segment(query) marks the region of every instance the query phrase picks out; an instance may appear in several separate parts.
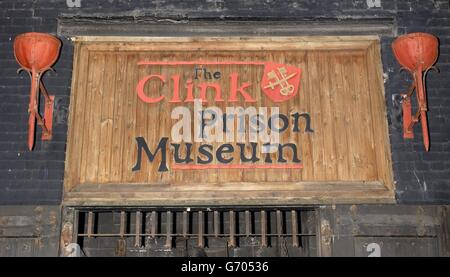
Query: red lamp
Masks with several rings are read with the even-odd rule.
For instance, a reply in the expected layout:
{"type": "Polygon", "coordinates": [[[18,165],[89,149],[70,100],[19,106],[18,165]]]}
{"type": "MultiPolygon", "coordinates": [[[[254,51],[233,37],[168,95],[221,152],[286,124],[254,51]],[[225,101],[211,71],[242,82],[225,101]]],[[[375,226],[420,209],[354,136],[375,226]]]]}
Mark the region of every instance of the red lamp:
{"type": "Polygon", "coordinates": [[[31,151],[34,145],[35,127],[37,121],[38,125],[42,127],[42,140],[51,140],[52,136],[52,124],[54,96],[48,94],[41,80],[42,75],[55,63],[58,58],[61,45],[61,41],[55,37],[48,34],[31,32],[22,34],[16,37],[14,41],[14,53],[17,61],[21,67],[18,71],[25,70],[30,74],[31,80],[30,100],[28,110],[29,114],[28,127],[28,147],[31,151]],[[45,101],[45,109],[43,118],[40,116],[38,108],[39,92],[43,93],[45,101]]]}
{"type": "Polygon", "coordinates": [[[413,126],[420,121],[422,129],[423,140],[426,151],[429,151],[429,138],[427,118],[427,96],[425,84],[425,80],[427,72],[432,69],[438,57],[438,39],[433,35],[425,33],[413,33],[401,36],[392,43],[392,47],[395,57],[402,67],[412,74],[414,80],[406,94],[402,94],[403,128],[403,137],[409,139],[414,138],[413,130],[413,126]],[[411,97],[415,89],[419,108],[416,114],[412,115],[411,97]]]}

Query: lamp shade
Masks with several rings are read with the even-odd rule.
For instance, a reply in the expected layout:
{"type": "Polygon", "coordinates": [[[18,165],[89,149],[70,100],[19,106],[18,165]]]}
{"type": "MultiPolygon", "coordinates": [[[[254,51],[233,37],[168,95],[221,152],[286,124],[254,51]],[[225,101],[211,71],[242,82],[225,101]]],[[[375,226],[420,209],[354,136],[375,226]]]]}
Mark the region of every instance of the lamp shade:
{"type": "Polygon", "coordinates": [[[405,68],[411,72],[418,68],[419,64],[422,64],[422,68],[426,69],[432,66],[436,62],[438,55],[438,39],[434,36],[430,34],[426,33],[411,33],[399,37],[393,42],[392,47],[395,57],[400,64],[405,68]]]}
{"type": "Polygon", "coordinates": [[[14,41],[14,51],[16,60],[22,68],[28,71],[42,72],[48,70],[56,61],[59,55],[59,51],[61,46],[61,41],[52,35],[41,33],[32,32],[22,34],[16,37],[14,41]]]}

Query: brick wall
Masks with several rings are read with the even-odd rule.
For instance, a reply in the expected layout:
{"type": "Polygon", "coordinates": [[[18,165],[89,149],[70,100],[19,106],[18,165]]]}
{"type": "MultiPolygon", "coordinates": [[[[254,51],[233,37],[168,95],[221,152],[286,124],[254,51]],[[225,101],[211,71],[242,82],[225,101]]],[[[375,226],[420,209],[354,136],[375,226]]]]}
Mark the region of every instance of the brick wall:
{"type": "Polygon", "coordinates": [[[420,132],[416,129],[416,138],[412,141],[404,141],[392,101],[392,95],[403,92],[407,87],[407,73],[399,73],[399,67],[393,58],[390,47],[393,37],[382,36],[383,65],[386,76],[386,98],[395,177],[397,184],[397,198],[400,203],[450,203],[450,95],[449,91],[450,83],[450,10],[448,1],[428,0],[389,1],[385,0],[305,1],[251,1],[209,0],[195,1],[81,0],[81,7],[69,8],[66,2],[78,2],[61,0],[0,0],[0,204],[57,204],[61,202],[67,123],[67,113],[69,101],[73,50],[70,42],[64,38],[61,56],[55,67],[56,73],[49,72],[43,77],[49,91],[56,96],[53,141],[43,142],[37,139],[34,152],[28,151],[26,146],[27,126],[27,112],[29,88],[29,77],[26,73],[16,74],[17,65],[12,52],[12,41],[17,34],[31,31],[46,32],[56,34],[58,25],[57,18],[63,14],[67,15],[97,17],[102,19],[113,18],[140,18],[193,20],[197,19],[224,20],[300,20],[347,19],[392,18],[396,24],[397,35],[417,31],[429,32],[439,36],[441,43],[438,65],[441,73],[431,72],[427,80],[429,96],[429,123],[431,139],[431,149],[429,153],[424,152],[420,132]]]}

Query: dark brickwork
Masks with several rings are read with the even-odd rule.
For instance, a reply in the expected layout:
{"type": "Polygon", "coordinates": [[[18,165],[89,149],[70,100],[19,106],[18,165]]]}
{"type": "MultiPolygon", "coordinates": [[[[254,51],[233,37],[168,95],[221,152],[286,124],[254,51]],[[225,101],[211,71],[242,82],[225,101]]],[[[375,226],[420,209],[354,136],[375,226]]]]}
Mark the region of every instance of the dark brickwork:
{"type": "Polygon", "coordinates": [[[48,90],[56,96],[56,110],[53,141],[41,142],[38,138],[34,152],[28,152],[26,144],[29,77],[26,73],[16,74],[17,65],[12,52],[12,41],[17,34],[33,31],[57,34],[58,19],[62,14],[88,17],[137,19],[142,18],[185,20],[207,19],[212,20],[296,20],[305,19],[319,21],[323,19],[342,19],[392,18],[397,25],[396,31],[398,35],[418,31],[430,32],[438,36],[441,42],[439,63],[440,73],[431,72],[427,80],[429,96],[429,125],[431,132],[431,149],[429,153],[424,152],[418,128],[414,141],[404,141],[391,99],[393,95],[403,92],[408,86],[406,73],[400,73],[398,65],[393,58],[390,47],[393,37],[382,36],[382,49],[384,70],[386,74],[386,102],[388,107],[390,135],[398,201],[402,203],[450,203],[450,10],[448,1],[428,0],[389,1],[385,0],[305,1],[269,1],[203,0],[195,1],[81,0],[81,8],[68,8],[66,0],[0,0],[0,190],[0,204],[57,204],[61,202],[67,123],[72,67],[72,47],[70,41],[61,38],[64,44],[60,59],[55,67],[56,73],[48,72],[44,78],[48,90]]]}

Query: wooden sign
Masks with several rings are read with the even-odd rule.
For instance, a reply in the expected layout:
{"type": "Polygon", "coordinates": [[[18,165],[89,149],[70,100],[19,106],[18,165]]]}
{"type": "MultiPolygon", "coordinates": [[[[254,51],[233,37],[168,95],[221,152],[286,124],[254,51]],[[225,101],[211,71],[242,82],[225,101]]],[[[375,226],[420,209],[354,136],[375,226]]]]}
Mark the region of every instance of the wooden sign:
{"type": "Polygon", "coordinates": [[[68,146],[66,164],[64,202],[69,205],[255,205],[394,202],[394,193],[378,37],[182,38],[77,37],[75,41],[74,71],[70,109],[68,146]]]}

